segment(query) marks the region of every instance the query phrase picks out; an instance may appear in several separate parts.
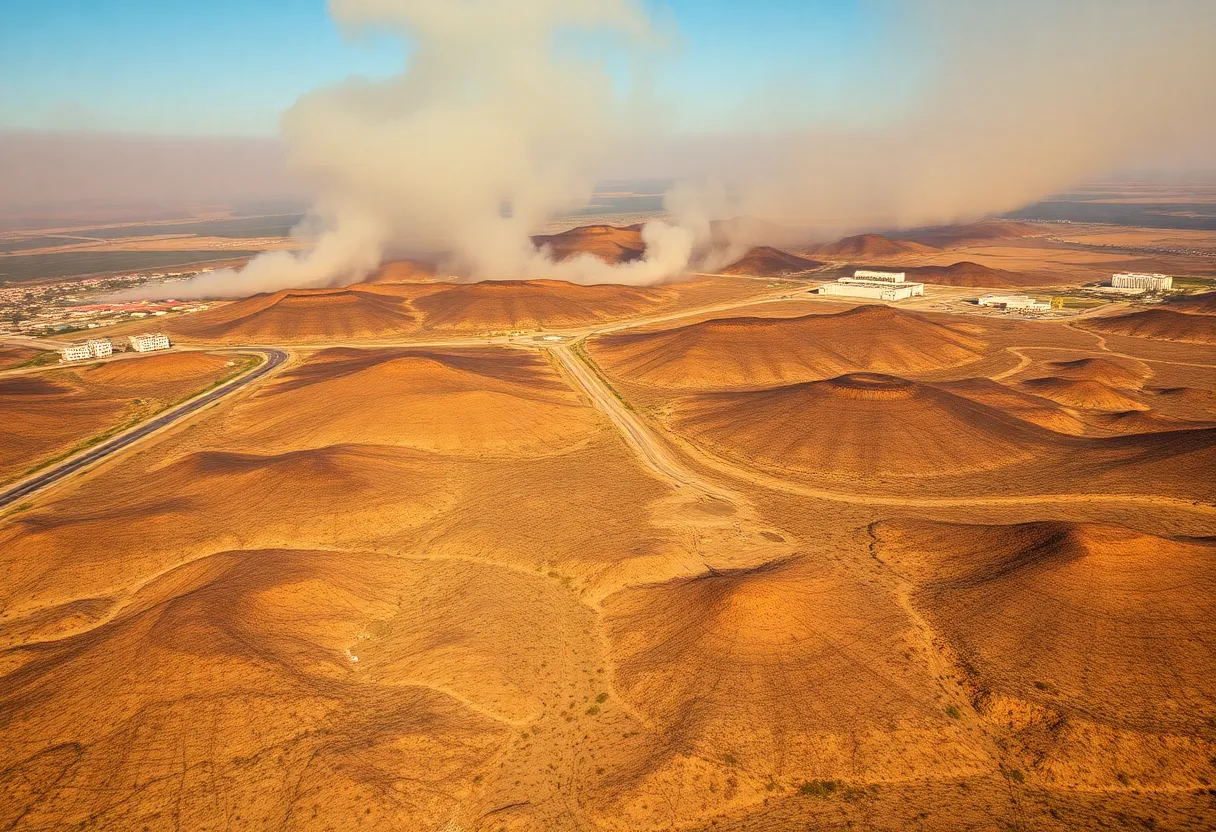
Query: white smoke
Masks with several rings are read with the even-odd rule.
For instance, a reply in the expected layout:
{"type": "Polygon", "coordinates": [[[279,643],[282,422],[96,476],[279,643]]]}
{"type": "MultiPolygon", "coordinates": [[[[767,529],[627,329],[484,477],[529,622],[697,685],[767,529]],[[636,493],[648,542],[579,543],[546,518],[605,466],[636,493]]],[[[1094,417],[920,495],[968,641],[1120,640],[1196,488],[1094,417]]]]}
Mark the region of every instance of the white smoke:
{"type": "Polygon", "coordinates": [[[872,11],[902,17],[896,53],[929,73],[921,91],[881,127],[844,133],[810,130],[766,138],[763,152],[729,157],[667,195],[671,222],[647,225],[645,258],[613,268],[587,255],[557,263],[530,240],[558,212],[588,200],[601,167],[658,130],[653,106],[641,91],[621,92],[606,66],[606,56],[634,58],[654,41],[636,0],[330,0],[334,18],[346,28],[376,27],[398,33],[411,47],[407,70],[385,80],[354,79],[306,94],[281,120],[292,165],[324,195],[314,210],[323,230],[308,253],[261,255],[240,272],[216,272],[191,284],[163,287],[180,297],[245,294],[273,289],[351,283],[370,274],[388,251],[421,242],[450,251],[450,268],[471,278],[556,278],[580,282],[654,283],[685,271],[694,252],[701,267],[723,266],[758,242],[782,243],[773,225],[711,222],[743,214],[770,219],[811,236],[964,221],[1019,207],[1211,126],[1216,119],[1216,4],[1210,0],[1025,0],[1006,2],[931,0],[910,4],[871,0],[872,11]]]}
{"type": "Polygon", "coordinates": [[[646,132],[641,98],[617,90],[604,62],[587,55],[632,55],[653,39],[647,20],[630,0],[330,0],[332,16],[349,31],[373,26],[399,34],[411,47],[406,71],[385,80],[354,79],[304,95],[281,119],[291,165],[325,194],[316,210],[325,231],[307,254],[272,253],[257,257],[242,271],[217,271],[186,284],[146,288],[135,293],[172,292],[176,298],[244,294],[283,288],[352,283],[366,277],[380,262],[387,248],[419,241],[451,250],[451,268],[476,279],[548,277],[587,282],[614,281],[653,282],[680,272],[687,263],[685,233],[658,224],[646,232],[654,245],[644,260],[610,273],[604,265],[581,257],[559,264],[537,253],[529,238],[558,212],[589,201],[601,162],[631,137],[646,132]]]}

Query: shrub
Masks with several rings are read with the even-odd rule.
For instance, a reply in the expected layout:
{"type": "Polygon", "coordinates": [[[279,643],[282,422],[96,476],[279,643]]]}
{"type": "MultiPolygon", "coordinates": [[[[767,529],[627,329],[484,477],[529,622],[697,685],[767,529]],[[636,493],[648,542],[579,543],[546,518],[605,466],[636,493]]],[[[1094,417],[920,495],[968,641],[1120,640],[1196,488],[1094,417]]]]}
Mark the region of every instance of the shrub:
{"type": "Polygon", "coordinates": [[[840,785],[839,781],[833,780],[816,780],[814,781],[804,781],[799,787],[799,794],[820,798],[828,798],[836,792],[840,785]]]}

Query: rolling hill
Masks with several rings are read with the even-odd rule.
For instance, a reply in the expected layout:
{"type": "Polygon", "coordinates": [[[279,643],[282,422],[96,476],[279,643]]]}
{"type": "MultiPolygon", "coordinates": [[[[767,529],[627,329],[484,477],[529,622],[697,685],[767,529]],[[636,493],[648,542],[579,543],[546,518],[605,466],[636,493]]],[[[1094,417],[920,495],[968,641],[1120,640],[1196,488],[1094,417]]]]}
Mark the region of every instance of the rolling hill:
{"type": "Polygon", "coordinates": [[[332,339],[336,340],[366,338],[403,333],[416,328],[417,320],[410,308],[407,297],[395,291],[394,287],[359,284],[351,287],[326,289],[286,290],[253,296],[224,306],[172,320],[165,327],[171,335],[191,340],[227,343],[272,343],[332,339]]]}
{"type": "Polygon", "coordinates": [[[799,256],[767,246],[760,246],[752,249],[741,259],[719,270],[721,274],[740,275],[774,276],[804,272],[825,265],[824,263],[799,256]]]}
{"type": "Polygon", "coordinates": [[[236,417],[247,421],[249,436],[261,446],[285,450],[352,444],[401,446],[439,453],[470,455],[516,452],[549,453],[592,435],[596,421],[539,354],[500,348],[454,350],[398,349],[357,350],[337,348],[322,351],[288,372],[258,396],[244,403],[236,417]],[[334,400],[344,402],[343,408],[333,408],[334,400]]]}
{"type": "Polygon", "coordinates": [[[582,254],[589,254],[609,264],[614,265],[639,259],[645,254],[645,245],[641,236],[642,225],[619,227],[607,225],[591,225],[574,228],[557,234],[533,236],[532,241],[536,247],[549,250],[556,261],[563,261],[582,254]]]}
{"type": "Polygon", "coordinates": [[[1008,220],[988,219],[969,224],[953,226],[942,226],[919,229],[899,235],[902,238],[938,248],[949,248],[987,242],[1019,239],[1027,237],[1039,236],[1043,233],[1028,224],[1008,220]]]}
{"type": "MultiPolygon", "coordinates": [[[[1216,643],[1216,544],[1210,539],[1164,538],[1117,526],[1062,522],[1038,522],[1007,526],[969,525],[909,521],[878,524],[879,554],[912,574],[918,586],[914,599],[978,674],[980,686],[1077,717],[1135,729],[1199,730],[1216,706],[1216,667],[1210,659],[1216,643]]],[[[1125,766],[1135,763],[1125,758],[1113,762],[1125,766]]]]}
{"type": "Polygon", "coordinates": [[[833,315],[810,315],[794,318],[737,318],[713,319],[679,328],[655,332],[609,336],[595,340],[591,352],[604,367],[633,381],[678,388],[760,386],[834,377],[846,372],[862,371],[913,374],[969,363],[982,357],[988,345],[963,327],[942,324],[925,317],[884,306],[866,305],[833,315]]]}
{"type": "Polygon", "coordinates": [[[928,266],[906,267],[901,269],[907,273],[910,279],[938,285],[984,288],[1015,288],[1055,284],[1059,282],[1059,277],[1036,275],[991,268],[971,261],[960,261],[947,266],[928,266]]]}
{"type": "Polygon", "coordinates": [[[746,392],[701,394],[678,401],[672,420],[673,427],[696,441],[730,457],[767,466],[856,477],[930,477],[1003,467],[1042,455],[1052,444],[1053,434],[994,408],[934,387],[882,374],[858,373],[827,380],[746,392]]]}
{"type": "Polygon", "coordinates": [[[1079,327],[1107,335],[1118,335],[1203,344],[1216,344],[1216,315],[1189,314],[1165,308],[1154,308],[1117,316],[1086,318],[1076,323],[1079,327]]]}
{"type": "Polygon", "coordinates": [[[833,260],[854,260],[872,257],[897,257],[901,255],[933,253],[937,249],[914,241],[895,240],[878,234],[863,234],[844,238],[834,243],[817,245],[809,249],[813,255],[833,260]]]}
{"type": "Polygon", "coordinates": [[[1216,315],[1216,290],[1189,295],[1181,298],[1170,300],[1166,308],[1172,310],[1195,314],[1216,315]]]}
{"type": "Polygon", "coordinates": [[[1020,383],[1023,388],[1034,395],[1053,400],[1066,406],[1114,412],[1150,409],[1145,405],[1126,393],[1100,381],[1063,378],[1055,376],[1030,379],[1020,383]]]}
{"type": "Polygon", "coordinates": [[[666,288],[643,288],[611,284],[581,285],[549,280],[526,281],[486,281],[470,284],[446,284],[439,290],[416,299],[413,306],[423,315],[423,324],[427,329],[489,331],[578,325],[632,316],[655,310],[675,297],[675,292],[666,288]]]}

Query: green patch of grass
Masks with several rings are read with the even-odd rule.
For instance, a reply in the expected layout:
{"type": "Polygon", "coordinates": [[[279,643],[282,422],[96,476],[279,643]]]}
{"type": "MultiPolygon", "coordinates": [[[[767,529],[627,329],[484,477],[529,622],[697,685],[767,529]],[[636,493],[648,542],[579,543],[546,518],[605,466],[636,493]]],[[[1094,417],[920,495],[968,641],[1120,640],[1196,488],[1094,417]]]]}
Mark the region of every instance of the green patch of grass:
{"type": "Polygon", "coordinates": [[[606,692],[602,692],[598,694],[595,701],[600,704],[605,703],[609,698],[609,694],[606,692]]]}
{"type": "Polygon", "coordinates": [[[945,711],[947,715],[956,720],[961,718],[961,713],[957,707],[953,704],[946,707],[945,711]]]}
{"type": "Polygon", "coordinates": [[[1005,771],[1005,775],[1008,779],[1020,784],[1024,782],[1025,778],[1023,773],[1017,769],[1010,769],[1005,771]]]}
{"type": "Polygon", "coordinates": [[[58,363],[59,355],[56,351],[44,351],[39,354],[11,368],[12,369],[19,369],[48,366],[58,363]]]}
{"type": "Polygon", "coordinates": [[[727,753],[722,756],[722,761],[728,766],[734,767],[733,766],[737,765],[738,761],[736,757],[729,753],[727,753]]]}
{"type": "Polygon", "coordinates": [[[600,714],[601,710],[598,705],[592,705],[586,709],[585,714],[591,716],[595,716],[600,714]]]}
{"type": "Polygon", "coordinates": [[[812,781],[805,781],[799,785],[798,793],[801,795],[825,799],[835,795],[841,787],[840,781],[834,780],[816,780],[812,781]]]}

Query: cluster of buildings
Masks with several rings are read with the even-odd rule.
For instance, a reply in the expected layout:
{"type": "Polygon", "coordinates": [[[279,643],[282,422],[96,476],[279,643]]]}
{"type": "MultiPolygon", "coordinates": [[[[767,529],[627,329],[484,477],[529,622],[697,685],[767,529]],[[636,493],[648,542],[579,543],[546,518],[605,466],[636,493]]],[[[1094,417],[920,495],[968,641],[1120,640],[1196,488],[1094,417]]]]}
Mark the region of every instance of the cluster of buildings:
{"type": "Polygon", "coordinates": [[[1052,302],[1040,300],[1024,295],[1002,295],[988,294],[978,298],[977,305],[1004,309],[1012,311],[1043,312],[1049,311],[1052,307],[1052,302]]]}
{"type": "Polygon", "coordinates": [[[924,295],[924,283],[906,282],[906,273],[860,269],[855,271],[852,277],[842,277],[833,282],[824,284],[818,288],[818,294],[852,297],[860,297],[891,301],[896,301],[924,295]]]}
{"type": "MultiPolygon", "coordinates": [[[[103,358],[114,354],[114,344],[107,338],[98,338],[72,344],[60,350],[61,362],[72,362],[96,358],[103,358]]],[[[128,337],[128,349],[134,352],[143,353],[169,349],[172,345],[167,336],[162,333],[146,333],[128,337]]]]}

